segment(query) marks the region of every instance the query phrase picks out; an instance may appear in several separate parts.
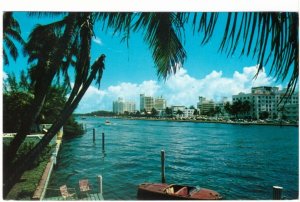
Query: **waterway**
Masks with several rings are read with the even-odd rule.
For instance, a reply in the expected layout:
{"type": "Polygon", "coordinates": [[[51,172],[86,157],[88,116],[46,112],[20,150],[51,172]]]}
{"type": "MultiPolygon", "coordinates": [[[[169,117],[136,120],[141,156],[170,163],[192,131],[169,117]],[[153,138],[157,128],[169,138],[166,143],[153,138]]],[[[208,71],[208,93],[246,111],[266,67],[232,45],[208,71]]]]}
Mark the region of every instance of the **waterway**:
{"type": "MultiPolygon", "coordinates": [[[[161,169],[160,154],[161,150],[165,150],[166,158],[166,183],[177,183],[189,185],[197,185],[218,191],[222,195],[228,200],[249,199],[272,199],[272,186],[276,185],[284,187],[283,196],[287,199],[298,199],[299,175],[298,127],[290,127],[222,124],[208,123],[178,122],[109,119],[113,125],[104,125],[105,119],[97,117],[91,117],[84,119],[77,119],[88,128],[85,135],[71,139],[64,140],[58,162],[58,167],[51,176],[49,187],[56,188],[64,184],[78,190],[78,179],[88,179],[93,186],[94,191],[98,189],[96,175],[103,175],[103,195],[106,200],[136,200],[137,185],[144,182],[161,182],[161,169]],[[102,133],[105,133],[105,151],[102,150],[102,133]],[[96,142],[93,144],[93,128],[96,128],[96,142]]],[[[54,193],[47,192],[48,196],[54,193]]]]}

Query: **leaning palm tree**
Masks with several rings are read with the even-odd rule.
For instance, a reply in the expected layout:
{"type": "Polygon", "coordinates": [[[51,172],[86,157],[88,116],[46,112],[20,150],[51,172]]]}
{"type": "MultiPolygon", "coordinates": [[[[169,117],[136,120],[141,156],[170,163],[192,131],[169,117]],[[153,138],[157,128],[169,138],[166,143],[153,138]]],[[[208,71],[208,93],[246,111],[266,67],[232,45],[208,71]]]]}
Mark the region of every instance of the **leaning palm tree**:
{"type": "Polygon", "coordinates": [[[4,44],[3,51],[3,56],[4,64],[7,65],[9,64],[8,54],[15,60],[17,59],[19,52],[18,54],[18,50],[15,44],[14,45],[14,40],[18,42],[22,45],[24,45],[24,41],[21,36],[21,30],[19,24],[15,19],[12,12],[4,12],[3,17],[3,40],[4,44]]]}

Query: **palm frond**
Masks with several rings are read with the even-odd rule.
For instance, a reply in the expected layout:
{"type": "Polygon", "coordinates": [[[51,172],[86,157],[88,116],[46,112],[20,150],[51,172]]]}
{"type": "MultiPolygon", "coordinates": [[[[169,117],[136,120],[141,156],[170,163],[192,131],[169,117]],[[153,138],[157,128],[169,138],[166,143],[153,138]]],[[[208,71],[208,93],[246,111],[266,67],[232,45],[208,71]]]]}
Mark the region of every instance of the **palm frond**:
{"type": "MultiPolygon", "coordinates": [[[[15,45],[11,39],[13,39],[18,42],[22,45],[24,45],[24,41],[21,36],[21,32],[20,27],[18,23],[13,16],[13,13],[11,12],[4,12],[3,17],[3,40],[6,45],[7,49],[8,49],[10,54],[15,61],[18,56],[18,51],[15,45]]],[[[5,66],[9,64],[8,55],[5,51],[4,47],[3,49],[4,61],[5,66]]]]}
{"type": "Polygon", "coordinates": [[[155,64],[157,68],[157,73],[159,77],[163,77],[165,79],[172,73],[176,73],[177,68],[179,67],[178,64],[183,64],[186,57],[186,53],[181,42],[181,39],[177,36],[181,36],[183,30],[182,23],[182,18],[178,18],[178,14],[177,16],[176,13],[141,13],[137,20],[133,26],[133,30],[137,31],[143,28],[144,32],[144,40],[148,43],[149,47],[152,51],[152,56],[154,60],[155,64]]]}
{"type": "Polygon", "coordinates": [[[10,54],[13,58],[15,61],[18,56],[18,51],[15,45],[9,37],[5,37],[4,40],[5,48],[6,46],[10,54]]]}
{"type": "MultiPolygon", "coordinates": [[[[224,34],[219,47],[219,51],[227,53],[227,56],[231,56],[237,52],[240,47],[240,56],[245,55],[247,56],[252,55],[252,57],[257,59],[258,69],[257,75],[268,63],[272,64],[268,75],[274,74],[274,77],[278,80],[284,81],[291,71],[292,75],[289,80],[288,85],[288,90],[293,92],[298,82],[298,52],[298,13],[289,12],[281,13],[277,12],[251,13],[246,12],[242,13],[228,13],[227,20],[224,30],[224,34]]],[[[207,36],[213,32],[203,28],[204,27],[208,27],[207,15],[209,14],[203,13],[200,23],[198,31],[204,33],[203,41],[207,42],[207,36]]],[[[193,23],[197,22],[194,16],[193,23]]]]}

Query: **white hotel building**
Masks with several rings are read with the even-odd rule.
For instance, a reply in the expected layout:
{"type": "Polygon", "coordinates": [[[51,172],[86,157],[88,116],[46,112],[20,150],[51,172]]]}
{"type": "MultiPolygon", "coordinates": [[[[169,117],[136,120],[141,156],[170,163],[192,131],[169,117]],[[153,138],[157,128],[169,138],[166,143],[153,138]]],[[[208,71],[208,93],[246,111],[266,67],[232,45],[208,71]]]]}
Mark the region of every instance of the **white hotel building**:
{"type": "Polygon", "coordinates": [[[118,98],[118,100],[113,102],[113,112],[117,114],[124,114],[124,112],[135,113],[136,111],[136,107],[135,102],[124,101],[123,98],[118,98]]]}
{"type": "Polygon", "coordinates": [[[232,101],[235,102],[239,100],[244,101],[249,101],[251,105],[250,113],[245,115],[259,120],[261,112],[266,112],[269,114],[269,118],[274,118],[272,119],[279,118],[284,116],[288,119],[293,120],[298,120],[298,93],[294,93],[291,97],[284,99],[280,104],[280,100],[283,98],[285,91],[279,91],[279,87],[260,86],[262,87],[254,87],[251,89],[251,93],[245,94],[247,93],[241,93],[232,96],[232,101]]]}

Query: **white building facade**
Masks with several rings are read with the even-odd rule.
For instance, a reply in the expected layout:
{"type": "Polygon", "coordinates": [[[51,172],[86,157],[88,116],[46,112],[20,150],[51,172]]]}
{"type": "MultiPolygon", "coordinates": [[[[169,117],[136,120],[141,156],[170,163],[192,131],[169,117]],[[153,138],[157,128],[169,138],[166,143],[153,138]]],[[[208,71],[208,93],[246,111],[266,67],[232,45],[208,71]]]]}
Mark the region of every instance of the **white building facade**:
{"type": "Polygon", "coordinates": [[[118,100],[113,102],[113,112],[117,114],[124,114],[124,112],[133,113],[137,112],[136,111],[136,107],[135,102],[128,101],[124,101],[124,99],[122,98],[118,98],[118,100]]]}
{"type": "Polygon", "coordinates": [[[245,94],[247,93],[240,93],[237,95],[233,95],[232,98],[233,103],[239,100],[243,102],[244,101],[249,101],[251,106],[249,114],[250,117],[256,119],[260,119],[262,113],[267,113],[269,118],[275,119],[280,117],[285,116],[289,119],[293,119],[294,120],[298,119],[298,93],[293,94],[290,98],[283,98],[284,96],[285,90],[279,91],[279,87],[260,86],[262,87],[254,87],[251,89],[251,93],[245,94]]]}
{"type": "Polygon", "coordinates": [[[215,108],[215,104],[213,100],[206,100],[206,98],[201,96],[199,96],[199,102],[197,103],[197,107],[199,110],[201,115],[203,115],[207,113],[211,110],[215,108]]]}

